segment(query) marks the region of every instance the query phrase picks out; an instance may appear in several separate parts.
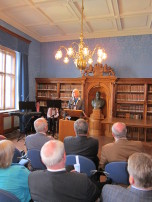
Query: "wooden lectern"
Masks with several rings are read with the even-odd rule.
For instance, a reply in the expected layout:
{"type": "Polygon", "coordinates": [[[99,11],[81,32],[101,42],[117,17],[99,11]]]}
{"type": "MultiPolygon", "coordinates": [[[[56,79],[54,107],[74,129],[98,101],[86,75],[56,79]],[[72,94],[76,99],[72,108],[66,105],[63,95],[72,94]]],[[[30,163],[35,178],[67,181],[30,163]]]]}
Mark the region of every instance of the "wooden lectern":
{"type": "MultiPolygon", "coordinates": [[[[74,127],[74,122],[76,122],[72,120],[68,120],[65,116],[65,119],[60,119],[59,122],[59,137],[58,139],[63,142],[65,137],[70,136],[75,136],[74,127]]],[[[78,110],[64,109],[66,115],[71,117],[75,117],[79,118],[82,117],[83,113],[83,111],[82,110],[78,110]]]]}

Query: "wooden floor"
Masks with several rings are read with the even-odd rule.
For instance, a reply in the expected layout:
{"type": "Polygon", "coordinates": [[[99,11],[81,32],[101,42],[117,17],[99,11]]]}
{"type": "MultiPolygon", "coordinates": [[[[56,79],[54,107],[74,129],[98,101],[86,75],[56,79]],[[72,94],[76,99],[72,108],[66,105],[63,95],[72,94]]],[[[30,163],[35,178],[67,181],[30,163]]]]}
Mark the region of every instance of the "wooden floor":
{"type": "MultiPolygon", "coordinates": [[[[6,134],[6,137],[12,141],[13,141],[16,146],[19,150],[24,150],[26,153],[25,140],[25,135],[23,134],[19,134],[21,133],[17,130],[13,131],[12,133],[6,134]],[[21,137],[19,141],[18,142],[18,137],[21,137]]],[[[94,137],[97,138],[99,141],[99,148],[98,157],[100,158],[101,151],[101,147],[106,144],[112,142],[113,142],[113,138],[111,137],[102,136],[98,137],[94,137]]],[[[145,149],[146,152],[152,155],[152,142],[143,142],[145,149]]],[[[57,133],[56,136],[57,138],[57,133]]]]}

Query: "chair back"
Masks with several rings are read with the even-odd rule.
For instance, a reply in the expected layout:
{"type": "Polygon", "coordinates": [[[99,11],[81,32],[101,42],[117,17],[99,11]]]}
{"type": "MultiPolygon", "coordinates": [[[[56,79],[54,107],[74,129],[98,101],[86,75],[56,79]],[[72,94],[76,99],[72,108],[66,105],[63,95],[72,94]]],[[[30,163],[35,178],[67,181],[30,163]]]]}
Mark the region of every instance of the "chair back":
{"type": "Polygon", "coordinates": [[[30,149],[32,150],[28,150],[27,153],[27,157],[30,161],[31,165],[34,171],[35,170],[45,170],[46,168],[46,166],[42,163],[40,155],[40,150],[34,149],[30,149]]]}
{"type": "Polygon", "coordinates": [[[69,165],[73,165],[77,163],[76,160],[76,156],[78,156],[80,167],[80,173],[85,173],[90,177],[92,174],[91,170],[92,172],[92,170],[96,170],[96,167],[93,161],[83,156],[79,155],[67,155],[66,158],[66,166],[69,165]]]}
{"type": "Polygon", "coordinates": [[[129,185],[129,175],[127,169],[127,167],[128,163],[126,162],[110,162],[112,163],[108,163],[105,167],[105,172],[109,173],[108,174],[108,176],[112,181],[112,183],[116,184],[120,184],[129,185]]]}
{"type": "Polygon", "coordinates": [[[20,201],[15,195],[10,192],[0,189],[0,201],[3,202],[20,202],[20,201]]]}
{"type": "Polygon", "coordinates": [[[19,163],[20,159],[22,155],[20,151],[16,148],[15,147],[14,153],[13,160],[12,158],[12,163],[19,163]]]}

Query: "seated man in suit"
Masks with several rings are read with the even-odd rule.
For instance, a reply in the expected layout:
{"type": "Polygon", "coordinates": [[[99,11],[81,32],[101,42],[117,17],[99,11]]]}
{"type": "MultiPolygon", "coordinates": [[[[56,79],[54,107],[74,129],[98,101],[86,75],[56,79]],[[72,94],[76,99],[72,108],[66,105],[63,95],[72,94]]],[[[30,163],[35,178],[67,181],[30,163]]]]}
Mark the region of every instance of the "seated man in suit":
{"type": "Polygon", "coordinates": [[[105,185],[102,190],[101,199],[101,201],[106,202],[111,202],[115,201],[120,202],[151,202],[152,200],[152,156],[147,154],[141,153],[134,153],[129,157],[128,162],[129,181],[131,186],[127,188],[127,189],[117,185],[105,185]]]}
{"type": "Polygon", "coordinates": [[[65,157],[64,144],[60,141],[56,140],[52,140],[44,144],[44,145],[41,150],[41,158],[43,162],[46,166],[48,170],[34,171],[29,175],[29,185],[31,196],[34,202],[35,201],[43,201],[48,202],[52,201],[61,202],[77,202],[75,201],[91,202],[96,201],[100,194],[100,192],[96,186],[85,174],[81,174],[76,172],[66,172],[65,167],[66,155],[65,157]]]}
{"type": "Polygon", "coordinates": [[[97,169],[98,168],[99,162],[98,156],[98,151],[99,143],[97,139],[90,137],[88,137],[88,123],[83,119],[78,119],[74,124],[74,128],[76,135],[76,137],[69,136],[64,139],[64,142],[66,155],[72,154],[77,155],[81,155],[86,157],[90,159],[95,163],[97,169]]]}
{"type": "Polygon", "coordinates": [[[144,148],[142,142],[138,141],[131,141],[127,140],[126,133],[127,135],[127,129],[125,124],[121,122],[116,122],[118,123],[114,123],[112,127],[112,136],[113,136],[115,141],[112,143],[107,144],[102,147],[101,152],[100,167],[103,168],[104,168],[107,163],[118,161],[127,161],[129,156],[134,153],[137,152],[144,152],[144,148]]]}
{"type": "Polygon", "coordinates": [[[27,150],[32,149],[36,149],[40,150],[43,145],[48,141],[55,138],[51,137],[48,137],[46,133],[48,130],[48,124],[46,120],[47,119],[41,118],[39,118],[35,120],[34,125],[36,132],[36,134],[28,135],[25,140],[25,143],[27,150]]]}

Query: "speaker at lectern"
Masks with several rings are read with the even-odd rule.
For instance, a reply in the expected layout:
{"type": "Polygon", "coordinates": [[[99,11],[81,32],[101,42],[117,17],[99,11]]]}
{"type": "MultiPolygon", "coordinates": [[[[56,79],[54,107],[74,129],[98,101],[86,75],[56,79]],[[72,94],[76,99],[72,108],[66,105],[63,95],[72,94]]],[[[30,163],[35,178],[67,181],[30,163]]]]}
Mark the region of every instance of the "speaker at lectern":
{"type": "Polygon", "coordinates": [[[76,120],[80,118],[84,117],[84,114],[82,110],[78,110],[68,109],[64,109],[65,114],[65,118],[66,117],[71,120],[76,120]]]}

